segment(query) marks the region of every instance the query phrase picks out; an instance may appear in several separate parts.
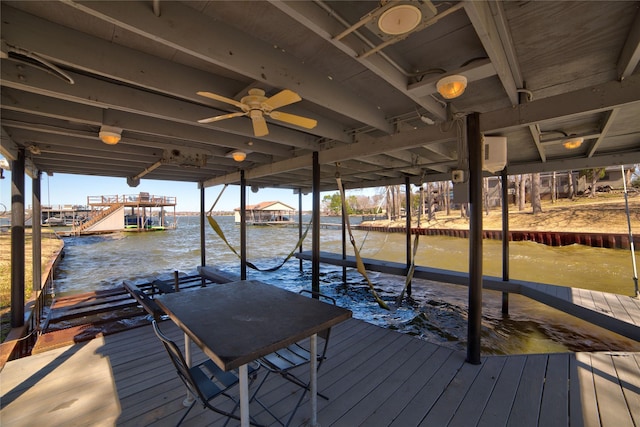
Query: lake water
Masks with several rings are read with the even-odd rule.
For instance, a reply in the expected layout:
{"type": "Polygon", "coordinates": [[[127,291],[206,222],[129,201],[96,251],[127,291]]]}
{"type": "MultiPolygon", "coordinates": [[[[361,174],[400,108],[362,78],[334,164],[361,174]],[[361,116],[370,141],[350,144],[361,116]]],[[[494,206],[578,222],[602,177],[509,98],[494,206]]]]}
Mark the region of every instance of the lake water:
{"type": "MultiPolygon", "coordinates": [[[[123,233],[65,238],[65,256],[55,274],[56,294],[63,295],[113,287],[125,280],[143,281],[151,277],[171,277],[175,270],[193,274],[200,263],[199,217],[178,217],[178,229],[161,232],[123,233]]],[[[365,280],[355,271],[349,270],[346,284],[342,283],[342,268],[321,264],[321,291],[335,297],[339,305],[351,308],[356,318],[418,336],[423,339],[461,350],[465,350],[468,289],[464,287],[414,279],[412,301],[390,311],[380,308],[370,294],[365,280]]],[[[483,295],[483,353],[499,354],[602,350],[640,351],[640,344],[518,295],[510,295],[510,315],[506,318],[501,315],[501,293],[485,291],[483,295]]],[[[510,242],[510,278],[586,288],[631,295],[634,289],[630,251],[579,246],[552,247],[530,242],[510,242]]],[[[293,248],[298,238],[298,228],[247,227],[248,259],[260,268],[277,266],[293,248]]],[[[416,265],[463,271],[468,270],[468,239],[440,236],[421,236],[416,265]]],[[[405,235],[400,233],[353,231],[363,257],[405,262],[405,235]]],[[[279,270],[269,273],[248,270],[248,277],[295,291],[311,286],[311,263],[306,261],[302,272],[299,261],[293,257],[279,270]]],[[[207,224],[206,229],[206,252],[208,265],[239,275],[239,260],[207,224]]],[[[404,286],[404,278],[371,272],[370,277],[381,297],[391,304],[404,286]]],[[[484,275],[501,276],[501,241],[484,240],[484,275]]],[[[321,229],[321,251],[341,252],[341,230],[321,229]]],[[[230,217],[216,217],[230,244],[239,249],[239,228],[230,217]]],[[[311,249],[311,234],[303,247],[311,249]]],[[[339,218],[322,218],[322,222],[339,221],[339,218]]]]}

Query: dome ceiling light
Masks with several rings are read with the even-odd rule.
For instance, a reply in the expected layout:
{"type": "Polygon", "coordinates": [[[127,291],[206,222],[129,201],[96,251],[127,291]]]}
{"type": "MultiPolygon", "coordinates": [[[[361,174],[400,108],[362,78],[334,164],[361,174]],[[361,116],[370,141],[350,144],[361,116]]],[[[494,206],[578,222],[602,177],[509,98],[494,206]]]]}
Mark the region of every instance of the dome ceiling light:
{"type": "Polygon", "coordinates": [[[407,33],[412,31],[420,24],[422,17],[422,13],[417,6],[410,4],[401,4],[392,7],[383,12],[378,21],[378,28],[384,33],[388,35],[398,35],[407,33]]]}
{"type": "Polygon", "coordinates": [[[106,125],[102,125],[99,132],[99,137],[103,143],[110,145],[114,145],[118,143],[121,139],[122,129],[106,125]]]}
{"type": "Polygon", "coordinates": [[[467,86],[467,77],[460,75],[452,75],[443,78],[439,80],[436,85],[437,90],[443,98],[448,99],[453,99],[461,96],[464,92],[467,86]]]}
{"type": "Polygon", "coordinates": [[[236,162],[241,162],[245,160],[246,158],[246,153],[242,151],[238,150],[234,151],[229,154],[236,162]]]}
{"type": "Polygon", "coordinates": [[[562,143],[564,147],[565,148],[570,150],[575,149],[580,147],[584,141],[584,138],[580,137],[572,136],[572,137],[565,139],[562,143]]]}
{"type": "MultiPolygon", "coordinates": [[[[411,33],[422,30],[436,21],[437,10],[430,0],[410,1],[404,0],[398,1],[381,1],[379,6],[364,16],[356,23],[335,37],[337,41],[362,27],[364,27],[380,39],[389,43],[394,43],[405,38],[411,33]]],[[[384,43],[380,46],[385,46],[388,44],[384,43]]]]}

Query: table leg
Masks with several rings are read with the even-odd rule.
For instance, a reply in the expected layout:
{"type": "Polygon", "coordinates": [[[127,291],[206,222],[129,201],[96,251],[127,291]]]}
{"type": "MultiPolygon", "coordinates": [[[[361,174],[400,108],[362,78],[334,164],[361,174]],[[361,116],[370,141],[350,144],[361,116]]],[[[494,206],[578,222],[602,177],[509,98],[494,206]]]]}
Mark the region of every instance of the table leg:
{"type": "Polygon", "coordinates": [[[249,414],[249,403],[248,380],[248,369],[246,364],[239,366],[240,409],[241,427],[249,427],[250,423],[249,414]]]}
{"type": "MultiPolygon", "coordinates": [[[[185,332],[184,336],[185,350],[185,361],[190,368],[192,366],[191,351],[191,341],[188,335],[185,332]]],[[[186,397],[183,402],[183,406],[190,407],[193,402],[195,398],[190,392],[191,391],[187,390],[186,397]]]]}
{"type": "Polygon", "coordinates": [[[314,427],[318,426],[317,419],[317,334],[313,334],[310,339],[310,389],[311,411],[311,426],[314,427]]]}

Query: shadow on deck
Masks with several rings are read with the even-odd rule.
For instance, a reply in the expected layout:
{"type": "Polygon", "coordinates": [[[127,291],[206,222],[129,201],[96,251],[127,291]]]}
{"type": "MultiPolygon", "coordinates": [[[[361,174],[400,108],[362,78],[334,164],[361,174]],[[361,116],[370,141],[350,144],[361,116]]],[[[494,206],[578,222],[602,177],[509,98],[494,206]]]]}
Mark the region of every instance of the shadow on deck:
{"type": "MultiPolygon", "coordinates": [[[[324,426],[400,426],[419,425],[440,426],[573,425],[632,426],[640,421],[640,354],[604,352],[484,357],[481,365],[466,364],[462,353],[351,318],[334,329],[327,362],[319,373],[319,390],[330,397],[329,401],[319,400],[319,423],[324,426]]],[[[149,325],[9,362],[1,373],[2,395],[2,425],[97,425],[112,426],[173,425],[182,415],[185,390],[149,325]]],[[[276,376],[271,376],[261,391],[261,400],[283,419],[297,399],[298,388],[276,376]]],[[[197,407],[189,415],[184,426],[222,425],[220,416],[197,407]]],[[[257,421],[269,425],[277,425],[260,407],[252,404],[251,410],[257,421]]],[[[170,320],[162,326],[173,340],[183,344],[182,333],[170,320]]],[[[301,425],[307,421],[308,406],[303,405],[292,424],[301,425]]],[[[207,357],[194,346],[194,364],[207,357]]]]}

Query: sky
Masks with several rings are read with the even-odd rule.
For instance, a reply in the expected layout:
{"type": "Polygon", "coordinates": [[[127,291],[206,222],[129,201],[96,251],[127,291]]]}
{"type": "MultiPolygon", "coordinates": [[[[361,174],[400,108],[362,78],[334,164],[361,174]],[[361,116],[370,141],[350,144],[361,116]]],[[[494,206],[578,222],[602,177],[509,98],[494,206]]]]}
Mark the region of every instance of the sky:
{"type": "MultiPolygon", "coordinates": [[[[55,174],[51,176],[43,174],[41,178],[41,205],[55,207],[63,205],[87,205],[87,197],[93,196],[137,195],[141,192],[146,192],[152,195],[159,196],[176,197],[176,212],[200,212],[200,191],[196,183],[177,182],[142,179],[137,187],[129,187],[125,178],[119,178],[65,174],[55,174]]],[[[280,201],[298,210],[298,195],[289,189],[274,189],[262,188],[256,194],[248,189],[246,204],[251,205],[266,201],[280,201]]],[[[236,185],[229,185],[225,190],[215,206],[214,211],[232,211],[240,206],[240,187],[236,185]]],[[[11,171],[3,170],[4,179],[0,180],[0,201],[9,211],[11,200],[11,171]]],[[[209,210],[220,194],[224,186],[221,185],[205,189],[205,211],[209,210]]],[[[25,208],[29,209],[32,204],[32,179],[25,174],[25,208]]],[[[312,207],[312,196],[309,194],[302,197],[302,211],[310,211],[312,207]]],[[[321,200],[324,195],[332,193],[321,193],[321,200]]],[[[367,190],[358,190],[359,194],[367,190]]]]}

